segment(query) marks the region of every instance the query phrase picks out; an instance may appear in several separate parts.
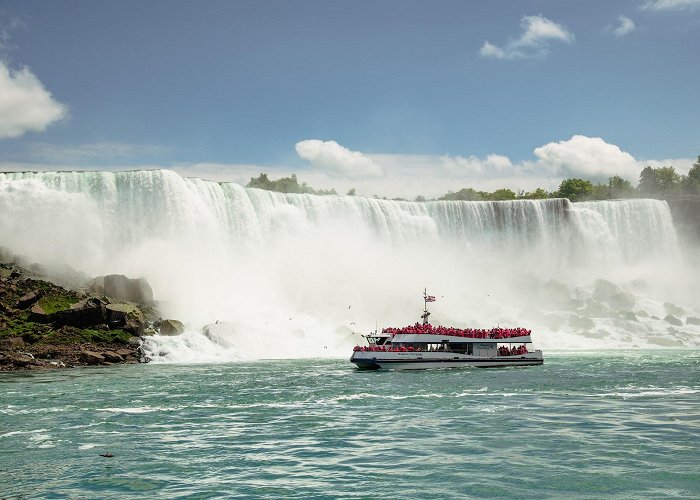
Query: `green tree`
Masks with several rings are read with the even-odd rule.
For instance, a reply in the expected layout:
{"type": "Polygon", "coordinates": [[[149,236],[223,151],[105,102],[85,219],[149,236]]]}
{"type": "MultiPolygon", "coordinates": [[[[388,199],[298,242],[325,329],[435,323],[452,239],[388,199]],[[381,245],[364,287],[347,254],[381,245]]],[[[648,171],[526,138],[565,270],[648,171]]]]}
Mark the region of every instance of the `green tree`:
{"type": "Polygon", "coordinates": [[[414,200],[416,202],[425,202],[428,200],[422,195],[417,195],[414,200]]]}
{"type": "Polygon", "coordinates": [[[505,189],[499,189],[495,191],[491,194],[489,198],[495,201],[512,200],[516,200],[516,194],[512,190],[503,188],[505,189]]]}
{"type": "Polygon", "coordinates": [[[549,196],[548,192],[542,188],[538,188],[534,190],[535,191],[525,193],[520,196],[520,198],[525,199],[547,199],[549,196]]]}
{"type": "Polygon", "coordinates": [[[657,171],[650,166],[646,166],[640,173],[640,178],[638,188],[641,193],[647,195],[654,195],[660,192],[660,185],[658,177],[657,171]]]}
{"type": "Polygon", "coordinates": [[[564,198],[568,198],[571,202],[581,201],[586,199],[590,199],[593,191],[593,185],[589,180],[575,179],[566,179],[560,184],[557,196],[564,198]]]}
{"type": "Polygon", "coordinates": [[[679,186],[681,178],[672,166],[667,167],[661,167],[657,169],[657,176],[662,194],[670,194],[676,191],[679,186]]]}
{"type": "Polygon", "coordinates": [[[450,200],[473,201],[479,201],[483,200],[482,194],[476,191],[472,188],[464,188],[457,192],[450,192],[437,199],[442,200],[450,200]]]}
{"type": "Polygon", "coordinates": [[[246,187],[256,188],[285,193],[295,193],[325,195],[337,195],[336,189],[322,189],[316,190],[308,186],[305,182],[299,183],[295,173],[288,177],[284,177],[274,180],[270,180],[267,174],[262,173],[256,178],[251,178],[246,187]]]}
{"type": "Polygon", "coordinates": [[[636,193],[634,188],[632,184],[628,180],[624,179],[619,176],[614,176],[609,178],[608,185],[608,197],[612,199],[623,198],[629,198],[634,197],[636,193]]]}
{"type": "Polygon", "coordinates": [[[356,194],[356,188],[352,187],[354,188],[349,189],[347,193],[347,196],[355,196],[356,194]]]}
{"type": "Polygon", "coordinates": [[[689,171],[687,176],[683,180],[683,193],[691,195],[700,195],[700,156],[698,156],[698,159],[693,165],[689,171]]]}

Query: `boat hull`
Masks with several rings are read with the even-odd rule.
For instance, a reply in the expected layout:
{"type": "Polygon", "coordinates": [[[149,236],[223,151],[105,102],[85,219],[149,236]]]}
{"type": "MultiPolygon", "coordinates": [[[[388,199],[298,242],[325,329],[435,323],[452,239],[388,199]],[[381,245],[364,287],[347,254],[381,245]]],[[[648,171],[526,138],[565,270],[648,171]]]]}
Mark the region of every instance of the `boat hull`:
{"type": "Polygon", "coordinates": [[[350,359],[359,369],[364,370],[389,369],[400,370],[446,368],[471,367],[488,368],[510,366],[530,366],[543,364],[543,358],[541,352],[537,351],[521,355],[492,357],[488,358],[463,355],[446,355],[438,353],[383,352],[359,351],[354,353],[350,359]]]}

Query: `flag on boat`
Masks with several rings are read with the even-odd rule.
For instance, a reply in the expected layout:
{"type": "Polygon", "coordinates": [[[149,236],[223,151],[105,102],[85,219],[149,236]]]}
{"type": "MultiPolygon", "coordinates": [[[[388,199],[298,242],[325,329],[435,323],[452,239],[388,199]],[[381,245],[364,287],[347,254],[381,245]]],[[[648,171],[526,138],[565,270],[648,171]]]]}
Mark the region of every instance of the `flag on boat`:
{"type": "Polygon", "coordinates": [[[425,300],[427,301],[425,302],[434,302],[436,300],[435,296],[426,296],[425,300]]]}

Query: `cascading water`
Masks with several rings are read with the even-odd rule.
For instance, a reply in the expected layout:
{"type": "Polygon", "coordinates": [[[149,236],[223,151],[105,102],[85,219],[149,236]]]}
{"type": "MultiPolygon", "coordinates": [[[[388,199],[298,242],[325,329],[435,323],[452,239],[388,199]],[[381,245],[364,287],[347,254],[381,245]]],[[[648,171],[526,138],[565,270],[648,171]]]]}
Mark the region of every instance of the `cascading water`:
{"type": "Polygon", "coordinates": [[[502,202],[403,202],[354,197],[282,194],[183,177],[169,171],[136,171],[132,172],[60,172],[0,174],[0,243],[28,259],[56,269],[67,265],[89,275],[120,273],[149,280],[163,315],[183,320],[189,330],[180,337],[152,337],[146,346],[155,360],[200,361],[285,357],[346,356],[362,332],[386,325],[403,325],[418,320],[424,286],[439,298],[432,308],[432,323],[478,327],[521,325],[533,329],[539,348],[598,348],[644,346],[698,346],[700,329],[691,318],[700,316],[697,306],[697,272],[684,264],[667,203],[650,199],[572,204],[563,199],[502,202]],[[671,313],[684,324],[678,327],[666,319],[671,313]]]}

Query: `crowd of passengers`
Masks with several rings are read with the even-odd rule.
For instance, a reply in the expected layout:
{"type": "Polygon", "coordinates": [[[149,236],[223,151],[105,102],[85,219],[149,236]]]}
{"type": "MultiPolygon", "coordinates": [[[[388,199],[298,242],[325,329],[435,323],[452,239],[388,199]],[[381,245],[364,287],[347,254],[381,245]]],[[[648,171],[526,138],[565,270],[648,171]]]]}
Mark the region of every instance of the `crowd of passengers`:
{"type": "Polygon", "coordinates": [[[519,346],[510,348],[507,346],[502,346],[498,348],[498,354],[501,356],[507,356],[525,354],[529,352],[525,344],[519,346]]]}
{"type": "MultiPolygon", "coordinates": [[[[424,349],[419,347],[414,347],[411,345],[407,346],[400,346],[392,347],[371,345],[369,346],[354,346],[353,351],[389,352],[410,352],[437,351],[445,349],[441,346],[435,349],[428,347],[428,349],[424,349]]],[[[524,344],[520,346],[510,348],[506,346],[502,346],[498,348],[498,355],[503,356],[519,355],[528,353],[527,347],[524,344]]]]}
{"type": "Polygon", "coordinates": [[[529,335],[531,331],[524,328],[504,328],[496,327],[489,330],[483,329],[474,329],[470,328],[462,329],[439,326],[436,327],[429,324],[422,324],[416,323],[415,325],[399,328],[390,327],[382,329],[382,333],[389,333],[393,335],[400,334],[429,334],[455,336],[471,338],[497,338],[495,339],[508,338],[529,335]]]}

